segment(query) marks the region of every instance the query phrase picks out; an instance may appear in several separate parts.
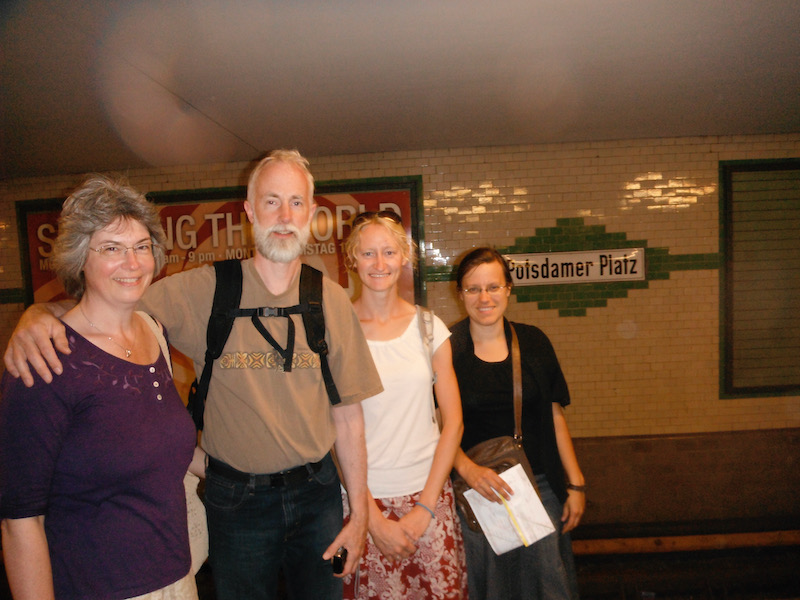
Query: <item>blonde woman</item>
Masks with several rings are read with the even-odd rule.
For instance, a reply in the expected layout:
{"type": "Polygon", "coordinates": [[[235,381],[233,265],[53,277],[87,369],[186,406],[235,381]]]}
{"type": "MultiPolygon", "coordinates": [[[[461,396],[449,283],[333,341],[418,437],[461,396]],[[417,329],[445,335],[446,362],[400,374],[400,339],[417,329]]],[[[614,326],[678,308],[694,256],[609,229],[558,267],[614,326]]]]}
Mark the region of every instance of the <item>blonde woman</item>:
{"type": "Polygon", "coordinates": [[[439,317],[432,317],[432,359],[426,347],[425,329],[419,325],[417,308],[399,296],[398,283],[405,266],[413,261],[413,250],[398,214],[388,211],[359,214],[353,221],[352,231],[344,246],[348,267],[358,275],[362,290],[354,305],[384,387],[383,393],[363,401],[368,460],[368,485],[370,493],[369,534],[364,556],[355,575],[345,579],[345,598],[466,599],[466,579],[464,551],[449,476],[463,430],[458,387],[452,365],[449,332],[439,317]],[[435,415],[433,388],[441,415],[441,433],[435,415]],[[436,378],[432,389],[432,372],[436,378]]]}

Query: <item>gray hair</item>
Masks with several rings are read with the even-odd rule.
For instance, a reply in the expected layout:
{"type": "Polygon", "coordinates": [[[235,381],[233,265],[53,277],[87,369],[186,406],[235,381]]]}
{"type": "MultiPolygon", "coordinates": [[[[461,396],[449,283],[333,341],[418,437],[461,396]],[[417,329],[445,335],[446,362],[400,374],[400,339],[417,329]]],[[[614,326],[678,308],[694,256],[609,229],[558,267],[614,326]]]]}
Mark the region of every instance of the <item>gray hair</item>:
{"type": "Polygon", "coordinates": [[[295,149],[276,149],[271,152],[256,165],[250,174],[247,186],[247,199],[252,205],[254,200],[252,196],[255,190],[255,183],[262,170],[271,163],[276,162],[281,162],[291,164],[296,166],[302,170],[307,180],[308,186],[309,199],[313,201],[314,189],[314,179],[309,168],[309,161],[304,157],[295,149]]]}
{"type": "Polygon", "coordinates": [[[146,228],[154,245],[155,274],[159,273],[166,261],[164,247],[166,237],[156,208],[142,193],[132,188],[123,179],[113,179],[103,175],[92,175],[81,184],[64,202],[58,224],[58,234],[54,247],[52,265],[67,294],[79,300],[85,291],[84,267],[88,256],[90,239],[96,233],[120,219],[138,222],[146,228]]]}

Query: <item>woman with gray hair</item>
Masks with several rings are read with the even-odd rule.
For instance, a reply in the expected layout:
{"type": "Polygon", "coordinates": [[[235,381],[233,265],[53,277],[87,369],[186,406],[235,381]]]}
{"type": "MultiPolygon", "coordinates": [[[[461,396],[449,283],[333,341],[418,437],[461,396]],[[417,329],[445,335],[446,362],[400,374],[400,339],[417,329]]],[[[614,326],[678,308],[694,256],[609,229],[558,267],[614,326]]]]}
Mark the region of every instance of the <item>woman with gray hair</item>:
{"type": "MultiPolygon", "coordinates": [[[[192,459],[196,440],[194,426],[175,389],[160,327],[150,316],[134,310],[140,298],[164,263],[164,233],[155,209],[142,194],[124,184],[101,176],[92,176],[63,203],[53,261],[57,275],[77,304],[63,315],[71,352],[59,356],[65,369],[49,383],[37,378],[32,389],[7,374],[3,377],[0,410],[0,513],[5,564],[14,599],[72,598],[122,599],[126,598],[197,599],[191,567],[183,478],[192,459]]],[[[198,451],[191,471],[202,474],[202,459],[198,451]]]]}

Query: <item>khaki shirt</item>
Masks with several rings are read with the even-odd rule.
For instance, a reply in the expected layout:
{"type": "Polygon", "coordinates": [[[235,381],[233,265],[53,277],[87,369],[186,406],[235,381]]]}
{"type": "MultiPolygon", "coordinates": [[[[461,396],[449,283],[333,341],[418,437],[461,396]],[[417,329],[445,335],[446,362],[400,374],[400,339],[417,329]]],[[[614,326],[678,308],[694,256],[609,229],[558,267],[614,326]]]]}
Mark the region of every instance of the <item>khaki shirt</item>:
{"type": "MultiPolygon", "coordinates": [[[[319,356],[309,349],[301,315],[292,315],[296,331],[293,366],[288,373],[279,368],[276,351],[259,333],[249,318],[237,318],[221,355],[215,362],[204,415],[203,447],[211,455],[244,472],[272,473],[319,460],[327,454],[336,438],[329,400],[320,369],[319,356]]],[[[215,288],[215,270],[208,265],[165,277],[148,288],[142,302],[144,308],[163,323],[174,346],[194,361],[196,373],[202,372],[206,343],[206,330],[215,288]]],[[[323,301],[330,366],[343,405],[359,402],[382,391],[382,386],[359,322],[345,291],[329,278],[323,278],[323,301]]],[[[299,304],[299,273],[287,292],[276,296],[267,290],[256,270],[253,259],[242,261],[243,283],[241,307],[285,307],[299,304]]],[[[262,317],[261,322],[282,348],[286,346],[289,322],[283,317],[262,317]]]]}

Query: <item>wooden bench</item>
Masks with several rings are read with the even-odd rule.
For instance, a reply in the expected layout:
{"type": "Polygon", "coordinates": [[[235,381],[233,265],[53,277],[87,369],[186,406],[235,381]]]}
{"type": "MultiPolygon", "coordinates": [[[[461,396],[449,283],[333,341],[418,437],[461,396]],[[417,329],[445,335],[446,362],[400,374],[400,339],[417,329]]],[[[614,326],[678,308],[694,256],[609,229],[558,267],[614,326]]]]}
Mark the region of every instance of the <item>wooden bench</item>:
{"type": "Polygon", "coordinates": [[[770,563],[783,556],[796,558],[800,549],[800,428],[787,429],[669,435],[575,438],[576,451],[587,482],[587,510],[581,524],[573,533],[573,548],[578,566],[609,564],[611,568],[620,568],[622,558],[603,563],[604,557],[628,556],[628,563],[645,561],[643,556],[660,554],[660,564],[667,560],[682,561],[687,556],[732,556],[738,550],[748,556],[756,556],[751,550],[771,548],[770,563]]]}

